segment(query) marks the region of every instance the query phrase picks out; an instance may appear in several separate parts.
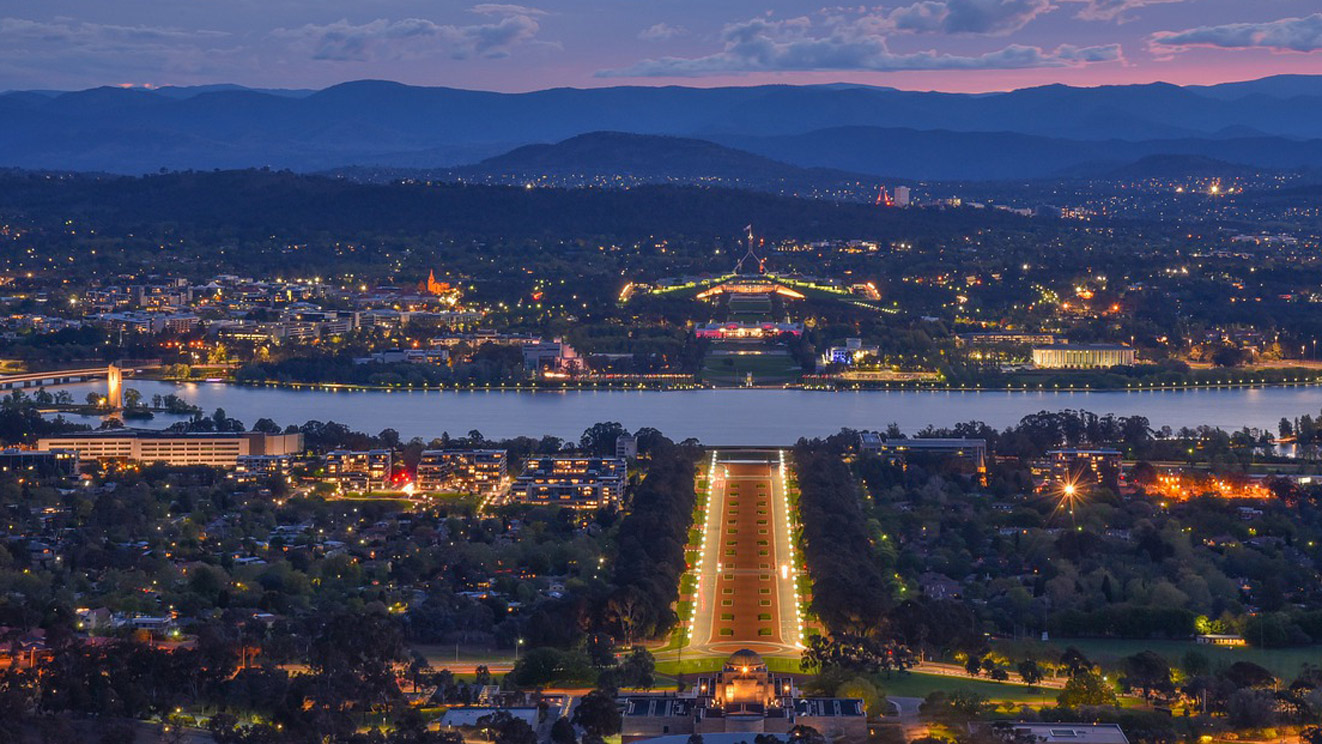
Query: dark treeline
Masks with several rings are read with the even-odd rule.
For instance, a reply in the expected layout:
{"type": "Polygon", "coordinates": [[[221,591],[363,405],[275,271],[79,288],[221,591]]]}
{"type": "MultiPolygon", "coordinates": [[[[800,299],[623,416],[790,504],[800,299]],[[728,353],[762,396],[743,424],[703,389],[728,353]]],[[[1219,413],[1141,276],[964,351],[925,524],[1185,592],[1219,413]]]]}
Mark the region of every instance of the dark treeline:
{"type": "Polygon", "coordinates": [[[88,426],[71,422],[60,416],[49,420],[40,413],[37,399],[29,396],[22,391],[15,391],[0,399],[0,442],[8,445],[17,444],[34,444],[36,439],[42,436],[67,432],[89,430],[88,426]]]}
{"type": "Polygon", "coordinates": [[[968,437],[985,439],[990,449],[1003,456],[1026,457],[1039,456],[1053,447],[1108,444],[1132,449],[1151,443],[1154,433],[1147,418],[1141,416],[1121,417],[1111,414],[1099,415],[1088,411],[1063,410],[1059,411],[1043,411],[1025,416],[1017,424],[1000,431],[982,422],[975,421],[957,424],[949,428],[928,427],[918,433],[918,437],[968,437]]]}
{"type": "Polygon", "coordinates": [[[452,365],[397,363],[356,363],[351,355],[300,357],[270,362],[254,362],[245,365],[236,372],[235,378],[241,382],[266,382],[331,383],[378,386],[422,386],[444,384],[474,384],[517,382],[527,379],[521,354],[517,348],[487,344],[476,351],[471,361],[452,365]]]}
{"type": "Polygon", "coordinates": [[[886,572],[866,530],[865,519],[859,504],[859,491],[847,466],[831,451],[802,443],[794,449],[794,461],[799,480],[800,497],[799,507],[803,538],[803,549],[809,572],[814,579],[813,610],[833,633],[856,632],[873,624],[888,607],[893,588],[886,578],[886,572]]]}
{"type": "Polygon", "coordinates": [[[952,235],[979,227],[1028,225],[1027,219],[989,210],[956,210],[940,213],[915,210],[879,210],[869,205],[796,199],[755,192],[695,187],[641,186],[630,189],[560,189],[444,184],[367,185],[338,179],[259,170],[169,173],[138,178],[78,176],[54,178],[20,172],[0,174],[0,212],[21,215],[35,223],[59,225],[71,217],[109,234],[134,233],[158,225],[188,226],[188,231],[222,232],[231,236],[266,239],[273,234],[308,236],[325,232],[436,235],[482,239],[512,239],[596,235],[637,238],[661,235],[720,235],[729,233],[731,214],[755,224],[768,236],[850,238],[866,233],[887,239],[937,234],[952,235]]]}
{"type": "Polygon", "coordinates": [[[896,571],[894,546],[879,546],[871,532],[870,519],[861,506],[862,491],[835,446],[842,443],[839,435],[830,441],[801,441],[793,452],[800,493],[799,508],[804,555],[813,584],[812,612],[822,621],[830,635],[810,638],[803,666],[824,673],[831,683],[843,682],[852,675],[906,669],[922,656],[962,652],[976,656],[986,653],[986,642],[973,611],[961,602],[918,596],[906,597],[896,571]]]}
{"type": "MultiPolygon", "coordinates": [[[[1039,457],[1051,448],[1090,445],[1097,446],[1108,445],[1146,455],[1168,438],[1200,436],[1216,430],[1209,427],[1176,431],[1168,429],[1154,430],[1146,416],[1123,417],[1112,414],[1099,415],[1085,410],[1040,411],[1023,417],[1018,423],[999,430],[982,421],[961,422],[948,427],[928,426],[911,436],[918,438],[974,438],[986,440],[989,451],[1008,457],[1039,457]]],[[[836,434],[817,440],[801,439],[798,446],[844,454],[857,446],[859,430],[843,429],[836,434]]],[[[878,433],[885,439],[901,439],[909,436],[893,424],[878,433]]]]}
{"type": "MultiPolygon", "coordinates": [[[[1261,448],[1270,443],[1269,432],[1246,428],[1231,432],[1209,426],[1154,429],[1146,416],[1101,415],[1083,410],[1040,411],[1023,417],[1018,424],[998,430],[983,422],[971,421],[943,428],[929,426],[918,432],[917,437],[964,437],[986,439],[990,452],[1003,457],[1024,458],[1040,457],[1049,449],[1065,447],[1110,447],[1120,450],[1126,458],[1140,460],[1203,461],[1236,469],[1262,455],[1261,448]],[[1196,452],[1189,452],[1191,443],[1196,452]]],[[[855,432],[842,432],[843,439],[838,435],[825,440],[838,450],[855,442],[855,432]]],[[[889,439],[904,436],[896,427],[881,433],[889,439]]]]}
{"type": "Polygon", "coordinates": [[[671,605],[678,599],[680,578],[686,569],[685,548],[696,500],[694,484],[695,470],[700,451],[696,448],[664,442],[661,446],[652,445],[652,461],[646,476],[634,492],[630,511],[620,524],[614,573],[615,588],[608,603],[608,614],[614,634],[630,643],[637,638],[654,637],[668,631],[677,620],[671,605]]]}
{"type": "Polygon", "coordinates": [[[1104,637],[1137,638],[1159,637],[1170,638],[1186,638],[1196,631],[1195,612],[1180,608],[1157,608],[1119,604],[1084,610],[1067,610],[1057,613],[1050,618],[1050,631],[1065,637],[1104,637]]]}
{"type": "Polygon", "coordinates": [[[1318,446],[1322,443],[1322,412],[1315,416],[1307,413],[1292,419],[1283,417],[1278,424],[1278,435],[1284,439],[1294,438],[1295,442],[1306,450],[1302,454],[1311,455],[1316,455],[1318,446]]]}

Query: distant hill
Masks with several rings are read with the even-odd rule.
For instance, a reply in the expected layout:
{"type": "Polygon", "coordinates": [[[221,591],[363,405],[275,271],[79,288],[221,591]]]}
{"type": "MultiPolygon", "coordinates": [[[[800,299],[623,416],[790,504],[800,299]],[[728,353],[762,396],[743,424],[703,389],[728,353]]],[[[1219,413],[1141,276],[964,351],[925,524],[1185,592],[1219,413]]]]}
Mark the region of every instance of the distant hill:
{"type": "Polygon", "coordinates": [[[1121,180],[1134,180],[1189,177],[1220,177],[1224,178],[1245,177],[1264,174],[1270,170],[1198,155],[1172,155],[1164,154],[1147,156],[1122,167],[1102,171],[1095,175],[1106,178],[1121,180]]]}
{"type": "Polygon", "coordinates": [[[877,177],[829,169],[799,167],[700,139],[615,132],[591,132],[551,144],[526,145],[474,164],[447,169],[403,169],[359,168],[335,169],[332,173],[367,181],[386,181],[404,178],[510,185],[625,186],[652,183],[715,185],[793,195],[832,194],[838,196],[841,189],[871,196],[879,186],[877,177]]]}
{"type": "Polygon", "coordinates": [[[1251,96],[1259,96],[1271,98],[1317,97],[1322,96],[1322,76],[1287,74],[1240,82],[1231,82],[1205,86],[1189,86],[1187,89],[1197,94],[1222,100],[1236,100],[1251,96]]]}
{"type": "Polygon", "coordinates": [[[700,178],[715,174],[734,175],[745,173],[757,178],[772,178],[799,175],[804,169],[760,156],[723,146],[704,140],[671,136],[645,135],[620,132],[594,132],[573,137],[554,144],[538,144],[523,146],[473,165],[453,169],[457,173],[471,175],[496,175],[538,173],[562,175],[635,175],[647,177],[700,178]]]}
{"type": "MultiPolygon", "coordinates": [[[[741,142],[798,137],[816,132],[861,128],[1029,137],[1095,143],[1262,138],[1263,157],[1252,160],[1224,154],[1231,161],[1280,164],[1294,156],[1290,141],[1322,138],[1322,76],[1283,76],[1202,88],[1157,84],[1079,88],[1057,85],[978,95],[907,91],[858,85],[760,86],[709,88],[627,86],[589,89],[563,88],[513,94],[404,85],[385,81],[356,81],[316,91],[250,89],[228,85],[151,89],[100,88],[73,92],[30,91],[0,94],[0,166],[137,173],[169,169],[204,169],[264,166],[310,171],[343,167],[446,168],[471,164],[526,145],[554,143],[588,133],[608,131],[709,140],[794,165],[898,176],[991,178],[1009,175],[990,166],[1016,159],[964,149],[962,156],[978,156],[963,173],[943,162],[945,135],[929,140],[936,148],[900,152],[914,167],[885,167],[893,152],[883,147],[856,151],[856,159],[791,157],[797,153],[742,146],[741,142]]],[[[1013,178],[1051,170],[1035,166],[1015,169],[1013,178]]],[[[1070,157],[1053,157],[1055,169],[1070,166],[1070,157]]],[[[1130,160],[1160,151],[1150,149],[1134,153],[1130,160]]],[[[1077,163],[1100,160],[1093,151],[1077,163]]]]}
{"type": "Polygon", "coordinates": [[[910,178],[937,180],[983,180],[1052,178],[1087,165],[1086,171],[1100,174],[1155,155],[1203,157],[1263,170],[1292,170],[1322,166],[1322,139],[1298,140],[1276,137],[1154,139],[1141,141],[1115,140],[1074,140],[1005,132],[966,132],[868,127],[840,127],[785,136],[759,137],[732,135],[715,137],[723,144],[804,167],[841,168],[872,175],[897,174],[910,178]]]}

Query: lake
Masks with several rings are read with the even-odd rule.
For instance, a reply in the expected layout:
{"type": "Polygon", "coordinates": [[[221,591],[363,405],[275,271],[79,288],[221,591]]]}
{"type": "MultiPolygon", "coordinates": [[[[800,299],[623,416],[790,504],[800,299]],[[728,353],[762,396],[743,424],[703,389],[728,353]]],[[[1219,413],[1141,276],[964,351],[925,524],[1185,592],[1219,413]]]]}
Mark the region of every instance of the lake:
{"type": "MultiPolygon", "coordinates": [[[[1322,387],[1235,388],[1137,392],[877,391],[840,392],[754,389],[647,391],[486,392],[478,391],[316,391],[210,383],[174,383],[131,379],[125,383],[145,396],[173,393],[210,412],[219,407],[248,425],[265,416],[283,425],[311,420],[334,421],[371,434],[392,427],[406,439],[416,436],[429,439],[446,432],[457,436],[476,429],[489,438],[550,435],[577,439],[584,429],[597,422],[618,421],[629,429],[652,426],[676,440],[694,436],[708,445],[786,445],[803,436],[823,436],[843,428],[883,429],[892,421],[911,434],[930,424],[941,426],[978,419],[1000,429],[1017,422],[1025,415],[1045,410],[1081,409],[1103,414],[1147,416],[1154,427],[1211,425],[1233,430],[1246,426],[1275,430],[1279,419],[1322,411],[1322,387]]],[[[80,402],[90,390],[105,390],[103,381],[64,385],[80,402]]],[[[181,417],[158,414],[153,421],[135,426],[165,427],[181,417]]],[[[72,417],[95,424],[96,417],[72,417]]]]}

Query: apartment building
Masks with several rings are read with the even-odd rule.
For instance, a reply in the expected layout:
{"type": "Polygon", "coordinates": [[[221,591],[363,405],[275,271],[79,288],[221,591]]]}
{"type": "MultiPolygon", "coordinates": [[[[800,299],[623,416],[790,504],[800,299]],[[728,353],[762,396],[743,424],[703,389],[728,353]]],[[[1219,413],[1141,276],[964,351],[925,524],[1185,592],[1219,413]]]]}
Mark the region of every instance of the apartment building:
{"type": "Polygon", "coordinates": [[[451,491],[486,494],[503,490],[508,476],[507,451],[490,449],[474,450],[427,450],[422,453],[417,470],[416,486],[419,491],[426,492],[451,491]]]}
{"type": "Polygon", "coordinates": [[[386,490],[392,487],[393,459],[393,452],[387,448],[367,451],[336,450],[327,454],[325,460],[326,475],[330,479],[337,481],[342,489],[352,491],[386,490]]]}
{"type": "Polygon", "coordinates": [[[523,472],[515,482],[511,492],[511,499],[524,503],[568,506],[572,508],[592,509],[611,504],[619,504],[623,498],[627,469],[623,459],[564,456],[542,456],[528,459],[523,472]]]}

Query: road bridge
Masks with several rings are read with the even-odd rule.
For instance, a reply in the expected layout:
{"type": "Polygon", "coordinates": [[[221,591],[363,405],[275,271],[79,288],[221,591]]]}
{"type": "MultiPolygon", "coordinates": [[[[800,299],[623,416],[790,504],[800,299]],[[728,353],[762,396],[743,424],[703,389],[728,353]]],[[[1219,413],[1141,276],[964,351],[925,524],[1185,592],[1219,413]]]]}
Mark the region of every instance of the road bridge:
{"type": "Polygon", "coordinates": [[[0,390],[12,390],[68,384],[103,378],[107,379],[107,403],[112,410],[122,409],[122,377],[126,369],[131,373],[160,366],[160,362],[156,360],[143,361],[129,360],[109,364],[104,366],[22,373],[7,375],[0,375],[0,390]]]}
{"type": "Polygon", "coordinates": [[[95,379],[108,377],[110,367],[97,367],[26,373],[0,376],[0,390],[8,390],[75,383],[95,379]]]}

